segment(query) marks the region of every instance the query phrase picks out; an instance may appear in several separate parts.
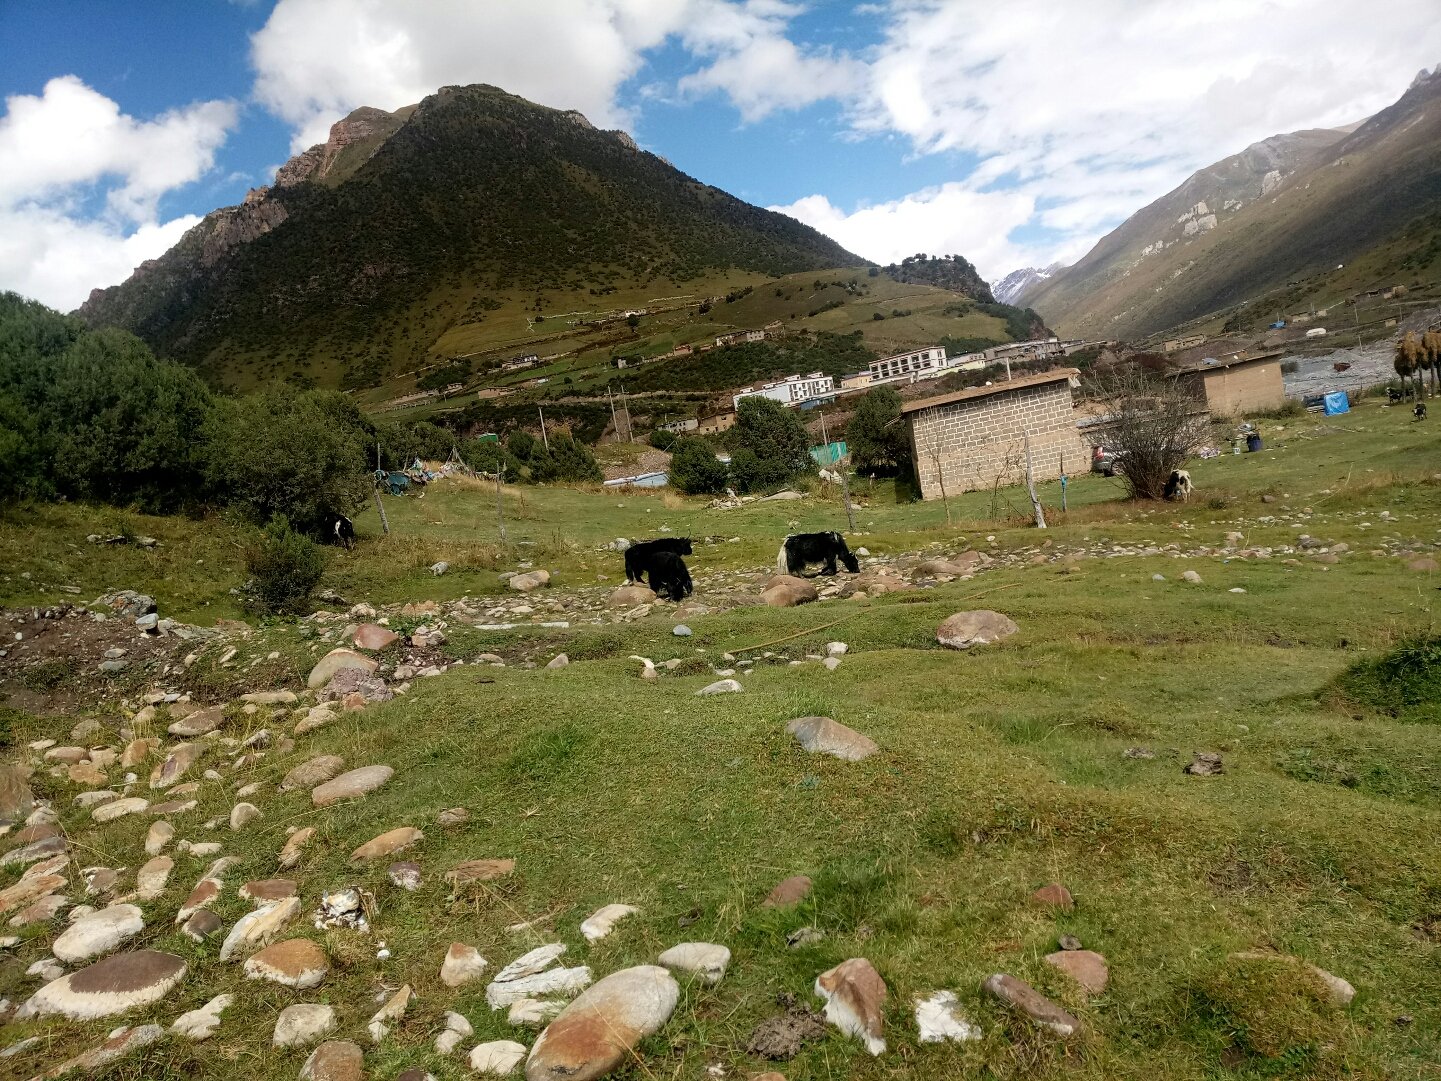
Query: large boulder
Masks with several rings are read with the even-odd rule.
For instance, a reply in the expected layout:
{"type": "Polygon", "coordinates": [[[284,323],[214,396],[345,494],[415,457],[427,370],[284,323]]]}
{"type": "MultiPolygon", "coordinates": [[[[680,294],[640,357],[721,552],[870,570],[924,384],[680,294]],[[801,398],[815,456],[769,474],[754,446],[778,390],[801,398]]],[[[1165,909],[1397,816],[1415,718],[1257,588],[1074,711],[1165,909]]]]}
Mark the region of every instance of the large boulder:
{"type": "Polygon", "coordinates": [[[349,668],[361,670],[367,676],[374,674],[378,666],[377,662],[350,649],[340,647],[329,652],[313,667],[307,679],[307,686],[313,689],[324,687],[341,670],[349,668]]]}
{"type": "Polygon", "coordinates": [[[77,1022],[115,1016],[159,1001],[184,978],[188,967],[181,958],[156,951],[143,950],[112,956],[46,984],[21,1007],[16,1016],[21,1020],[55,1013],[77,1022]]]}
{"type": "Polygon", "coordinates": [[[514,575],[510,577],[507,584],[510,589],[527,593],[549,584],[550,576],[548,571],[540,569],[514,575]]]}
{"type": "Polygon", "coordinates": [[[817,589],[810,581],[792,575],[775,575],[768,580],[761,593],[761,597],[765,604],[772,607],[791,607],[816,601],[819,595],[817,589]]]}
{"type": "Polygon", "coordinates": [[[641,1039],[658,1031],[670,1017],[680,998],[680,986],[666,969],[648,965],[619,970],[590,987],[556,1017],[536,1041],[525,1066],[526,1081],[587,1081],[607,1075],[628,1059],[641,1039]]]}
{"type": "Polygon", "coordinates": [[[991,644],[1016,633],[1020,627],[1005,615],[989,610],[977,610],[957,613],[944,620],[937,629],[937,639],[940,644],[952,649],[965,650],[977,645],[991,644]]]}
{"type": "Polygon", "coordinates": [[[827,717],[812,716],[794,719],[787,724],[787,731],[795,737],[807,752],[827,754],[848,761],[860,761],[879,750],[878,745],[868,737],[827,717]]]}
{"type": "Polygon", "coordinates": [[[609,606],[630,608],[642,604],[654,603],[658,598],[654,591],[643,585],[623,585],[612,592],[608,600],[609,606]]]}

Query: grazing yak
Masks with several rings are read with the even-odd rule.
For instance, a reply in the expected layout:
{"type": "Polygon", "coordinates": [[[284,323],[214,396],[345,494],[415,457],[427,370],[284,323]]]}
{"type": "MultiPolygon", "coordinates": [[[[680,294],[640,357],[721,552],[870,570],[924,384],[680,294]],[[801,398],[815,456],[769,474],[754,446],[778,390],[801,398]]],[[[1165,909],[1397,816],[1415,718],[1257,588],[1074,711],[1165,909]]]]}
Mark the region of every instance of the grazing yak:
{"type": "Polygon", "coordinates": [[[332,514],[328,520],[327,538],[333,543],[343,545],[347,551],[351,550],[356,538],[353,522],[346,516],[338,514],[332,514]]]}
{"type": "Polygon", "coordinates": [[[1172,471],[1165,486],[1163,495],[1166,500],[1186,502],[1193,486],[1189,473],[1185,470],[1178,469],[1172,471]]]}
{"type": "Polygon", "coordinates": [[[855,556],[850,552],[842,535],[836,531],[788,535],[778,551],[776,565],[777,573],[802,576],[808,564],[823,563],[823,567],[817,574],[831,576],[837,575],[837,560],[843,563],[848,571],[855,573],[859,571],[859,565],[855,556]]]}
{"type": "MultiPolygon", "coordinates": [[[[634,543],[623,553],[627,580],[634,583],[645,584],[647,572],[653,572],[656,554],[668,553],[678,556],[692,555],[692,538],[686,537],[675,538],[661,538],[634,543]]],[[[653,577],[650,585],[656,589],[653,577]]]]}
{"type": "Polygon", "coordinates": [[[650,586],[658,596],[678,603],[693,592],[693,583],[685,564],[677,553],[669,551],[659,551],[654,553],[649,562],[650,586]]]}

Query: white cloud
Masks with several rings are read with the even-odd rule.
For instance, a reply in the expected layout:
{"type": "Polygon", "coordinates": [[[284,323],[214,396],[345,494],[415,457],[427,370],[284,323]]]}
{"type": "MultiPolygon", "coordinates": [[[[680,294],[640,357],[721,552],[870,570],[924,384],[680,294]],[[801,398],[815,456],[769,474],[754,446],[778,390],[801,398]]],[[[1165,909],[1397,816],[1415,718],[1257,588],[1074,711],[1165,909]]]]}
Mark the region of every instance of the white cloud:
{"type": "Polygon", "coordinates": [[[443,85],[487,82],[546,106],[581,110],[599,126],[623,125],[627,117],[614,101],[618,87],[640,69],[644,53],[681,28],[697,4],[694,0],[556,0],[552,3],[440,0],[404,5],[383,0],[279,0],[263,28],[252,37],[252,60],[257,72],[255,93],[261,103],[297,130],[291,149],[299,150],[325,139],[330,124],[361,104],[390,109],[417,102],[443,85]]]}
{"type": "Polygon", "coordinates": [[[0,124],[0,288],[12,289],[64,310],[78,305],[94,287],[119,283],[140,261],[160,255],[199,219],[189,216],[162,223],[157,217],[157,203],[164,194],[200,178],[213,167],[215,153],[236,121],[235,105],[212,100],[173,110],[149,121],[122,114],[118,105],[71,75],[49,80],[40,96],[16,95],[8,98],[0,124]],[[103,211],[86,209],[86,197],[103,196],[103,211]]]}

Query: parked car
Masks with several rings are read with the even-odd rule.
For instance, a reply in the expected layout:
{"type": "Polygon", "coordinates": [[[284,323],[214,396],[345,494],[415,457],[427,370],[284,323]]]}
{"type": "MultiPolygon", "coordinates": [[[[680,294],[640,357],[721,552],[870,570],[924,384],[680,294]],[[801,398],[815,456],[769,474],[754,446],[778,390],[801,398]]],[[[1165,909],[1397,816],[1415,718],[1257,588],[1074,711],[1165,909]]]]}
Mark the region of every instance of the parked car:
{"type": "Polygon", "coordinates": [[[1091,465],[1091,471],[1109,477],[1114,477],[1117,472],[1117,465],[1124,457],[1126,452],[1122,450],[1108,450],[1102,447],[1094,448],[1091,465]]]}

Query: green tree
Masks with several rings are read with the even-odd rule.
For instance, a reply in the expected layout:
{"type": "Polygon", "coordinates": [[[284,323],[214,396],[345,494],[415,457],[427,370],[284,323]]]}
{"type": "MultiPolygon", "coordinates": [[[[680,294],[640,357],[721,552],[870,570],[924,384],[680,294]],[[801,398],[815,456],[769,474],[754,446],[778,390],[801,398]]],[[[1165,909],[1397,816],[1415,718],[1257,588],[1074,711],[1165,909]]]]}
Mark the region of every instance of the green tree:
{"type": "Polygon", "coordinates": [[[900,420],[902,400],[895,388],[883,386],[872,389],[861,399],[845,430],[848,452],[852,463],[858,471],[889,474],[899,471],[910,459],[909,428],[900,420]]]}
{"type": "Polygon", "coordinates": [[[531,459],[539,443],[526,429],[518,428],[508,434],[506,438],[506,447],[514,457],[522,462],[526,462],[531,459]]]}
{"type": "Polygon", "coordinates": [[[246,565],[250,575],[248,606],[264,615],[300,611],[323,574],[326,563],[325,552],[306,537],[292,530],[288,521],[282,516],[276,516],[270,522],[257,542],[246,552],[246,565]]]}
{"type": "Polygon", "coordinates": [[[816,466],[809,453],[809,440],[797,413],[768,398],[756,395],[743,398],[737,407],[736,422],[731,432],[732,444],[737,448],[732,463],[732,472],[739,487],[747,492],[783,486],[800,476],[814,473],[816,466]]]}
{"type": "Polygon", "coordinates": [[[669,470],[669,482],[679,490],[687,494],[714,494],[724,490],[728,477],[728,467],[717,459],[715,452],[709,443],[699,438],[683,438],[674,443],[669,470]]]}
{"type": "Polygon", "coordinates": [[[212,491],[221,498],[242,508],[254,521],[265,522],[278,515],[305,532],[316,533],[324,527],[327,514],[351,514],[366,498],[371,485],[368,462],[374,432],[347,396],[327,391],[300,392],[278,383],[264,392],[241,399],[219,399],[204,432],[206,477],[212,491]]]}
{"type": "Polygon", "coordinates": [[[602,470],[593,455],[587,447],[565,435],[557,435],[550,438],[550,447],[548,451],[542,447],[531,458],[531,479],[538,483],[563,482],[584,482],[599,483],[604,479],[602,470]]]}

